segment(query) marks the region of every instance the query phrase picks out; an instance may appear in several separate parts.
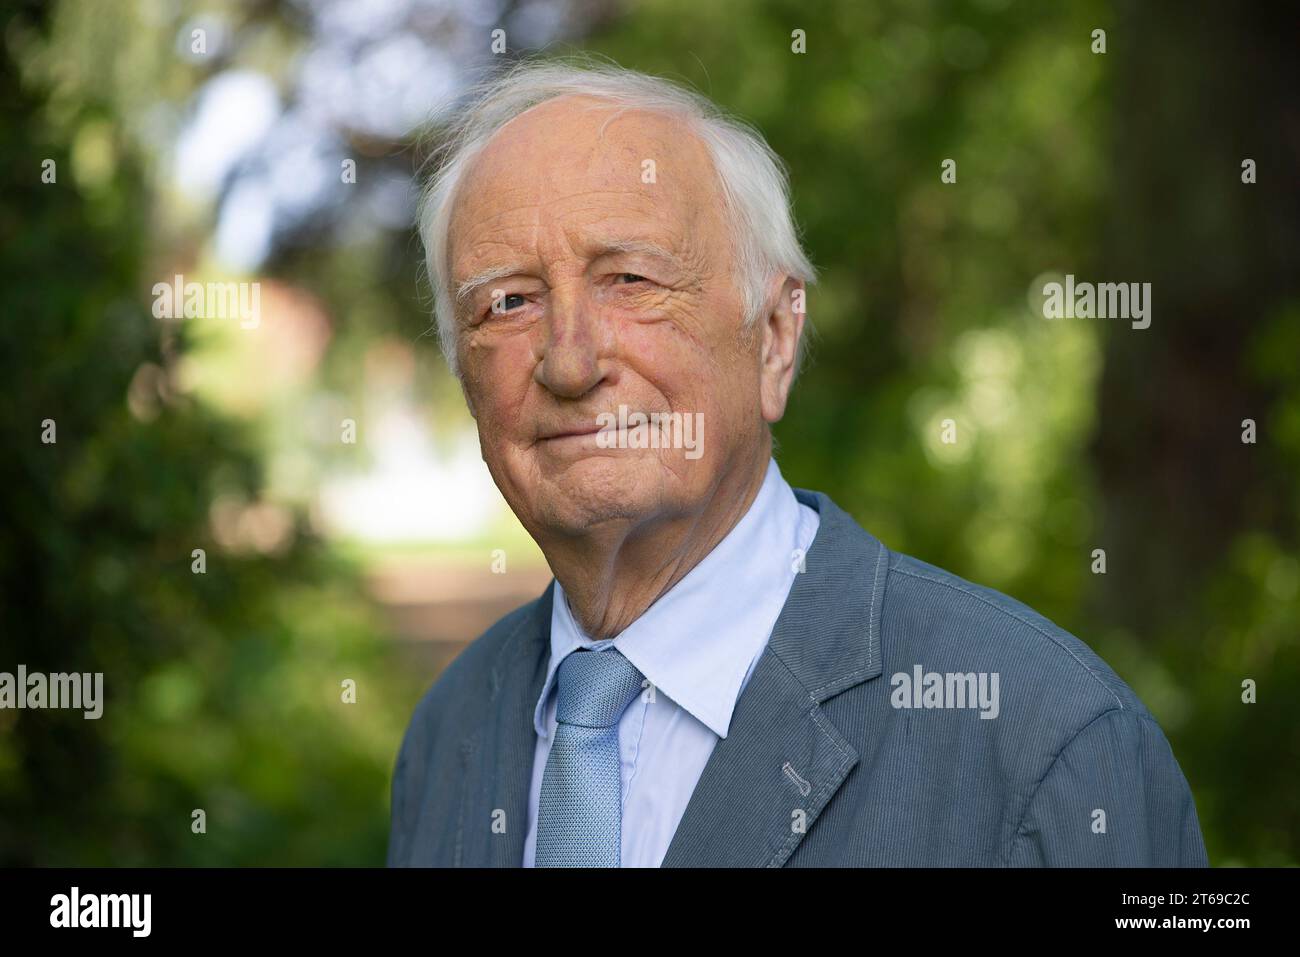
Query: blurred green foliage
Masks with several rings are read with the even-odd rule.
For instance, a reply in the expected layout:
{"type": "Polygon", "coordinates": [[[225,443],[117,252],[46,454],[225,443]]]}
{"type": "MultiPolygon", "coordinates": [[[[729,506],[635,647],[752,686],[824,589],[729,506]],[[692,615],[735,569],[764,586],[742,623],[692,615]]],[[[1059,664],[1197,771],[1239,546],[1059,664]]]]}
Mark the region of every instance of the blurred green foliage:
{"type": "Polygon", "coordinates": [[[14,61],[46,50],[40,13],[4,11],[1,31],[9,45],[0,76],[0,164],[5,185],[0,230],[4,322],[0,324],[0,375],[8,389],[0,411],[7,448],[0,470],[5,525],[0,560],[4,616],[0,670],[104,672],[104,718],[86,721],[80,711],[0,711],[0,865],[264,864],[378,864],[387,840],[387,785],[393,754],[423,676],[404,677],[383,658],[374,640],[379,631],[349,571],[303,528],[300,515],[277,555],[224,550],[212,541],[210,511],[214,501],[254,502],[264,480],[249,430],[160,385],[165,351],[184,353],[187,332],[163,339],[150,312],[144,270],[153,208],[130,143],[93,92],[76,87],[59,96],[22,81],[14,61]],[[88,183],[79,173],[73,145],[87,128],[103,131],[109,174],[88,183]],[[342,703],[342,681],[357,684],[357,706],[342,703]],[[192,573],[192,551],[206,550],[206,574],[192,573]],[[206,812],[207,833],[192,833],[194,809],[206,812]],[[54,160],[55,181],[41,181],[44,159],[54,160]],[[46,420],[54,421],[56,443],[41,442],[46,420]]]}
{"type": "MultiPolygon", "coordinates": [[[[793,484],[825,490],[887,544],[1027,601],[1096,648],[1154,710],[1193,788],[1212,864],[1295,864],[1300,855],[1300,725],[1290,704],[1300,696],[1300,490],[1300,308],[1294,149],[1275,134],[1296,111],[1282,28],[1259,11],[1162,20],[1176,10],[1105,2],[831,3],[647,1],[615,10],[575,45],[694,85],[755,124],[790,165],[797,215],[823,279],[809,297],[814,349],[777,436],[782,469],[793,484]],[[1070,272],[1083,279],[1156,282],[1153,328],[1083,320],[1048,323],[1032,310],[1044,276],[1070,272]],[[1260,161],[1260,183],[1244,187],[1238,165],[1247,154],[1260,161]],[[1239,441],[1243,418],[1258,422],[1258,444],[1239,441]],[[939,422],[952,418],[958,445],[939,443],[939,422]],[[1095,28],[1108,30],[1108,53],[1090,51],[1095,28]],[[1241,703],[1245,678],[1258,682],[1258,704],[1241,703]],[[790,52],[793,29],[806,31],[807,54],[790,52]],[[946,158],[957,160],[957,183],[939,181],[946,158]],[[1097,547],[1107,549],[1107,574],[1091,573],[1097,547]]],[[[295,521],[288,542],[272,554],[240,554],[210,541],[214,502],[256,503],[264,487],[264,436],[184,395],[169,394],[152,373],[192,346],[183,327],[161,336],[147,309],[150,270],[163,250],[194,237],[159,217],[132,125],[155,97],[183,102],[198,80],[172,57],[162,26],[89,16],[87,3],[64,2],[50,21],[25,4],[6,8],[0,96],[3,381],[4,619],[2,667],[105,672],[114,721],[84,722],[78,713],[0,714],[0,863],[330,864],[380,862],[387,833],[387,771],[425,676],[395,666],[348,564],[295,521]],[[339,703],[343,677],[357,679],[362,707],[339,703]],[[208,548],[208,574],[190,574],[191,549],[208,548]],[[58,162],[58,188],[39,182],[43,157],[58,162]],[[191,809],[207,809],[208,835],[190,834],[191,809]],[[58,444],[38,441],[45,418],[57,420],[58,444]],[[119,57],[88,56],[98,43],[119,57]]],[[[384,335],[418,343],[429,403],[452,408],[460,396],[434,356],[413,233],[401,230],[361,242],[301,244],[271,265],[352,319],[330,345],[325,373],[335,385],[356,378],[365,346],[384,335]]],[[[293,53],[295,17],[266,3],[249,63],[263,67],[293,53]]]]}

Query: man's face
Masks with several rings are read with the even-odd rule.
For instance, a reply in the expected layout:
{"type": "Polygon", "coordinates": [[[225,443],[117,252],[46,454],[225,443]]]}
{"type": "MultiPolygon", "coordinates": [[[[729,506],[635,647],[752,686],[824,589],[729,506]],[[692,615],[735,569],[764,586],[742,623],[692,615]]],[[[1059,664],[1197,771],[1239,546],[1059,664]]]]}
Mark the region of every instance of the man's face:
{"type": "Polygon", "coordinates": [[[742,303],[733,278],[733,254],[717,182],[706,148],[676,120],[656,114],[618,109],[587,97],[568,97],[541,104],[502,128],[475,161],[458,191],[452,216],[449,248],[453,296],[458,296],[455,339],[465,394],[477,422],[483,457],[503,494],[529,532],[579,533],[605,522],[636,522],[681,516],[703,508],[730,469],[752,466],[768,441],[760,389],[761,334],[742,337],[742,303]],[[680,414],[698,448],[621,448],[618,433],[595,434],[622,405],[630,412],[680,414]],[[464,285],[490,271],[496,277],[468,291],[464,285]]]}

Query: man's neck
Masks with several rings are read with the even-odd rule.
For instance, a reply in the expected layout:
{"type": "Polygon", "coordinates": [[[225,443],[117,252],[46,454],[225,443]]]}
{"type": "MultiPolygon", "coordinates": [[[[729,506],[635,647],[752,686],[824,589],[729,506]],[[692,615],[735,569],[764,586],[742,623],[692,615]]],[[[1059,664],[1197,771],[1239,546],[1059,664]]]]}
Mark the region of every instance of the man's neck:
{"type": "Polygon", "coordinates": [[[765,477],[770,453],[754,465],[747,464],[729,473],[701,510],[668,519],[658,517],[614,529],[603,528],[589,536],[542,544],[549,564],[567,596],[575,620],[589,638],[599,640],[616,637],[703,560],[746,514],[757,496],[765,477]]]}

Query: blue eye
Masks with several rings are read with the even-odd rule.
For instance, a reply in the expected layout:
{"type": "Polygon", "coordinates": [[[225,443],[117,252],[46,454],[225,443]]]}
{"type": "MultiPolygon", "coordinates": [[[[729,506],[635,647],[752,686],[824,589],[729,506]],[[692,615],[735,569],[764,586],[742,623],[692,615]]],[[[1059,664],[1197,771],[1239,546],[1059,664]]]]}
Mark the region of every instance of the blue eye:
{"type": "Polygon", "coordinates": [[[507,312],[520,307],[526,303],[526,298],[521,294],[507,294],[497,299],[494,299],[488,310],[488,314],[499,314],[507,312]],[[512,300],[517,300],[517,302],[512,304],[512,300]]]}

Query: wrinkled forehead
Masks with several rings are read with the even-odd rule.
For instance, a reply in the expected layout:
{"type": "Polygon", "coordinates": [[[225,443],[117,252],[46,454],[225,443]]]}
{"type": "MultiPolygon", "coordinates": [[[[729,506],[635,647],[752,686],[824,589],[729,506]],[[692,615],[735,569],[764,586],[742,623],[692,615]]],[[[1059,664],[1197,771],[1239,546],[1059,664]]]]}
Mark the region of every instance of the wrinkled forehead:
{"type": "Polygon", "coordinates": [[[465,239],[472,247],[481,233],[532,223],[539,225],[574,218],[597,223],[605,212],[612,221],[641,218],[681,237],[707,229],[720,211],[720,191],[709,150],[683,119],[654,111],[629,108],[591,97],[571,96],[545,102],[518,116],[501,128],[473,159],[457,191],[449,224],[452,263],[465,239]]]}

